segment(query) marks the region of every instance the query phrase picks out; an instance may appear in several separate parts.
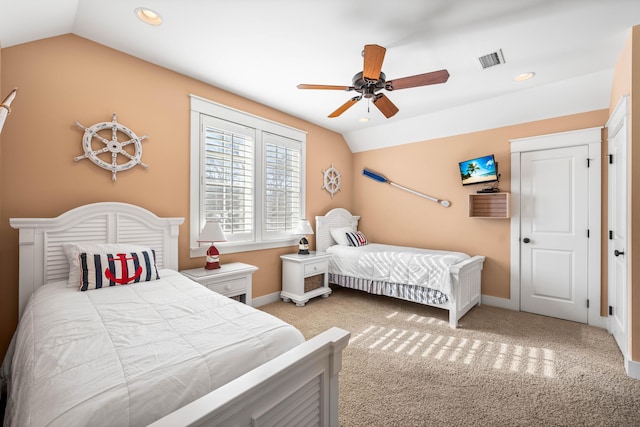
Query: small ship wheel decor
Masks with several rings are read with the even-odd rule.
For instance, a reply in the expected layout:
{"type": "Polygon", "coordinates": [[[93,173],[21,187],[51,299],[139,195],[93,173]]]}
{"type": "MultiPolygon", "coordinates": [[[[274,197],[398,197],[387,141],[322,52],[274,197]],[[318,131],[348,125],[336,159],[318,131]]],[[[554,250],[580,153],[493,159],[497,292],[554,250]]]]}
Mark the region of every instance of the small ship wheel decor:
{"type": "Polygon", "coordinates": [[[139,164],[145,168],[149,166],[141,161],[142,151],[142,141],[149,137],[146,135],[139,137],[129,128],[117,122],[117,114],[113,113],[112,122],[103,122],[97,123],[89,127],[84,126],[78,122],[74,123],[85,131],[82,140],[83,149],[85,154],[74,158],[75,162],[86,158],[91,160],[94,164],[112,172],[112,179],[115,183],[117,172],[125,171],[139,164]],[[106,130],[111,130],[111,138],[107,139],[104,135],[108,132],[99,133],[106,130]],[[104,160],[109,158],[109,152],[111,156],[110,162],[104,160]]]}
{"type": "Polygon", "coordinates": [[[340,172],[331,165],[331,167],[323,171],[323,187],[331,196],[333,199],[333,195],[339,191],[341,186],[341,176],[340,172]]]}

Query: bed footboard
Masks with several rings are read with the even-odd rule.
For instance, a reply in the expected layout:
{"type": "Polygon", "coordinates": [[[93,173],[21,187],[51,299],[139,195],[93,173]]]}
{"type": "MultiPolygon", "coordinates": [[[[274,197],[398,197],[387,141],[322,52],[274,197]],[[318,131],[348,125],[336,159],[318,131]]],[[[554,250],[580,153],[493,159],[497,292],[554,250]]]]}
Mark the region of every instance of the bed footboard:
{"type": "Polygon", "coordinates": [[[451,328],[456,328],[460,318],[476,305],[480,305],[481,299],[481,273],[485,256],[474,256],[458,264],[451,266],[450,270],[453,280],[454,297],[449,312],[449,324],[451,328]]]}
{"type": "Polygon", "coordinates": [[[351,333],[339,328],[333,327],[274,359],[151,424],[152,427],[253,425],[268,426],[307,425],[338,426],[338,376],[342,366],[342,351],[348,343],[351,333]]]}

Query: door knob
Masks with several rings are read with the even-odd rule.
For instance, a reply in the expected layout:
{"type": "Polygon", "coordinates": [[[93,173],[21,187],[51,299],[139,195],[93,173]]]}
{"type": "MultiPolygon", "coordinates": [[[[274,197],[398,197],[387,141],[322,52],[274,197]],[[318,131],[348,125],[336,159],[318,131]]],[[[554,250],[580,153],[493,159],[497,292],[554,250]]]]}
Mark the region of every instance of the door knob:
{"type": "Polygon", "coordinates": [[[523,241],[525,243],[530,243],[530,239],[528,238],[524,238],[523,241]]]}
{"type": "Polygon", "coordinates": [[[618,251],[617,249],[615,250],[614,251],[614,256],[619,257],[617,256],[624,255],[624,251],[618,251]]]}

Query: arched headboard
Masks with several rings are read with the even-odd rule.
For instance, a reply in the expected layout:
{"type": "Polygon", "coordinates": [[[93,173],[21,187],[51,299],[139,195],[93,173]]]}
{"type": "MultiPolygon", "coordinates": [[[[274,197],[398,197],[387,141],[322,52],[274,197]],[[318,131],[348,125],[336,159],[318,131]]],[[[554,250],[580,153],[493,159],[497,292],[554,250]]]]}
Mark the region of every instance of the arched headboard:
{"type": "Polygon", "coordinates": [[[19,230],[19,314],[20,318],[31,294],[45,283],[66,279],[69,273],[69,265],[62,246],[65,243],[126,243],[143,245],[155,250],[157,267],[178,270],[178,244],[179,226],[184,222],[184,218],[161,218],[146,209],[130,204],[115,202],[99,202],[78,207],[68,211],[55,218],[10,218],[10,226],[19,230]]]}
{"type": "Polygon", "coordinates": [[[334,208],[328,212],[323,216],[316,216],[316,252],[325,252],[328,247],[337,244],[330,233],[331,228],[338,227],[350,227],[353,231],[357,231],[358,223],[360,216],[354,216],[347,210],[343,208],[334,208]]]}

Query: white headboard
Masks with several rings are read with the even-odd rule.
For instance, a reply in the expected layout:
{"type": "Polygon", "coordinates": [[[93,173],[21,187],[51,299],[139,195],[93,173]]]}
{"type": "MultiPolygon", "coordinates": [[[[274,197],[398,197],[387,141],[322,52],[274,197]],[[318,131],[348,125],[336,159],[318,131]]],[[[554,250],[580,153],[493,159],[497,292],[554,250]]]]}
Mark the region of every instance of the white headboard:
{"type": "Polygon", "coordinates": [[[102,202],[81,206],[68,211],[55,218],[10,218],[10,226],[19,230],[19,314],[20,318],[31,294],[42,285],[53,281],[67,279],[69,271],[69,265],[62,247],[64,243],[92,242],[97,243],[125,243],[145,245],[155,250],[158,268],[178,269],[178,242],[179,226],[184,222],[184,218],[161,218],[146,209],[130,204],[115,202],[102,202]]]}
{"type": "Polygon", "coordinates": [[[330,229],[334,227],[351,227],[353,231],[357,231],[358,223],[360,216],[354,216],[347,210],[343,208],[336,208],[329,211],[325,216],[316,216],[316,252],[325,252],[328,247],[337,244],[330,233],[330,229]]]}

